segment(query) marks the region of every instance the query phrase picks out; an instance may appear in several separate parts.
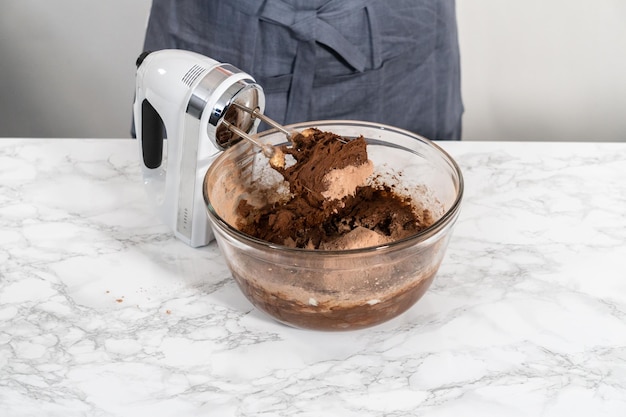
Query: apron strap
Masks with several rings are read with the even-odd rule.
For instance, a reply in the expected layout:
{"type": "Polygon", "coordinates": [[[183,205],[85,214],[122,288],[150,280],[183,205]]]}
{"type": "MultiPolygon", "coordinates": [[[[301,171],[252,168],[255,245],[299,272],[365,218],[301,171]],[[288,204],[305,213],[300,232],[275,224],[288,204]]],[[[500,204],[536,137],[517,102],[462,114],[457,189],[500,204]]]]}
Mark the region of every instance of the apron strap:
{"type": "Polygon", "coordinates": [[[379,30],[375,15],[370,8],[371,0],[331,0],[316,9],[295,8],[291,5],[281,1],[236,0],[230,3],[246,14],[255,14],[259,19],[287,27],[293,34],[298,43],[287,104],[287,112],[285,118],[285,124],[296,122],[304,115],[308,119],[311,113],[311,100],[316,67],[315,42],[320,43],[332,49],[348,63],[355,71],[362,72],[368,67],[368,56],[356,45],[349,41],[334,27],[328,23],[328,19],[353,14],[357,11],[364,9],[370,28],[370,46],[372,53],[372,64],[376,69],[382,62],[379,41],[379,30]]]}

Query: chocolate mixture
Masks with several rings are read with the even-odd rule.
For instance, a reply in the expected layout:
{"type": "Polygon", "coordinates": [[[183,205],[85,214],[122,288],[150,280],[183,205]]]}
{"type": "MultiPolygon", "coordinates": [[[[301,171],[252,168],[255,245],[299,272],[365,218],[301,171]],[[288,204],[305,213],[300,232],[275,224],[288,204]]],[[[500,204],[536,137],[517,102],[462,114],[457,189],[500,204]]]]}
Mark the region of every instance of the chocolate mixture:
{"type": "Polygon", "coordinates": [[[292,139],[292,146],[283,146],[281,150],[295,159],[295,163],[277,170],[289,184],[292,197],[288,200],[254,209],[245,199],[240,202],[237,211],[241,219],[238,228],[243,232],[269,242],[293,247],[318,249],[326,243],[335,241],[355,229],[365,228],[380,235],[387,242],[410,236],[429,226],[433,220],[429,212],[418,212],[407,197],[402,196],[386,185],[369,183],[357,186],[355,190],[338,199],[324,197],[324,193],[330,186],[327,174],[332,171],[349,167],[359,167],[368,162],[367,145],[365,138],[349,139],[315,129],[309,129],[302,134],[296,134],[292,139]]]}

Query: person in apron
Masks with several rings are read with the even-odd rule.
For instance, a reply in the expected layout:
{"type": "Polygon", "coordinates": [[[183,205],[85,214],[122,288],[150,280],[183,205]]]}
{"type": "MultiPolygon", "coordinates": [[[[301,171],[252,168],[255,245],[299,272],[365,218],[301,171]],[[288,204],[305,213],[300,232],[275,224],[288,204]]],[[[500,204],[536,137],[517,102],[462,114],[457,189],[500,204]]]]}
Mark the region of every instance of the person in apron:
{"type": "Polygon", "coordinates": [[[263,88],[266,96],[266,115],[283,124],[324,119],[346,119],[376,122],[403,128],[431,139],[460,139],[463,108],[460,87],[460,61],[454,0],[237,0],[229,1],[207,0],[153,0],[144,43],[144,50],[175,49],[190,50],[232,65],[252,75],[263,88]]]}

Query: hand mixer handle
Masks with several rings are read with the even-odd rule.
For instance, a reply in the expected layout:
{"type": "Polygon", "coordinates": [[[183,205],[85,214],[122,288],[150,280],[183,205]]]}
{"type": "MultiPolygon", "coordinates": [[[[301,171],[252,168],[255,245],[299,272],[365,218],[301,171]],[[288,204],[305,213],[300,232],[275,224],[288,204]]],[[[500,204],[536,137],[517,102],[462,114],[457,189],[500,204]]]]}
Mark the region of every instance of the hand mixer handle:
{"type": "Polygon", "coordinates": [[[165,134],[164,124],[162,119],[154,108],[147,100],[143,100],[141,107],[141,125],[142,138],[141,143],[143,161],[145,166],[150,169],[155,169],[161,166],[163,155],[163,141],[165,134]]]}

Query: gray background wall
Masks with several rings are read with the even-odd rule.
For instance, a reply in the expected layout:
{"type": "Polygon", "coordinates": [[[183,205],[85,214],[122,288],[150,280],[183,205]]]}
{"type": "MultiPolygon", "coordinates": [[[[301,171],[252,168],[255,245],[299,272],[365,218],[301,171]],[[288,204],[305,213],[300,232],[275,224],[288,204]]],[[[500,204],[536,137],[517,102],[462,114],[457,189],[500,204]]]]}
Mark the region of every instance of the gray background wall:
{"type": "MultiPolygon", "coordinates": [[[[626,3],[622,0],[529,0],[510,2],[498,0],[457,0],[463,75],[463,90],[466,113],[464,119],[464,140],[569,140],[626,141],[626,3]]],[[[130,115],[134,85],[134,61],[141,49],[150,0],[0,0],[0,137],[129,137],[130,115]]]]}

